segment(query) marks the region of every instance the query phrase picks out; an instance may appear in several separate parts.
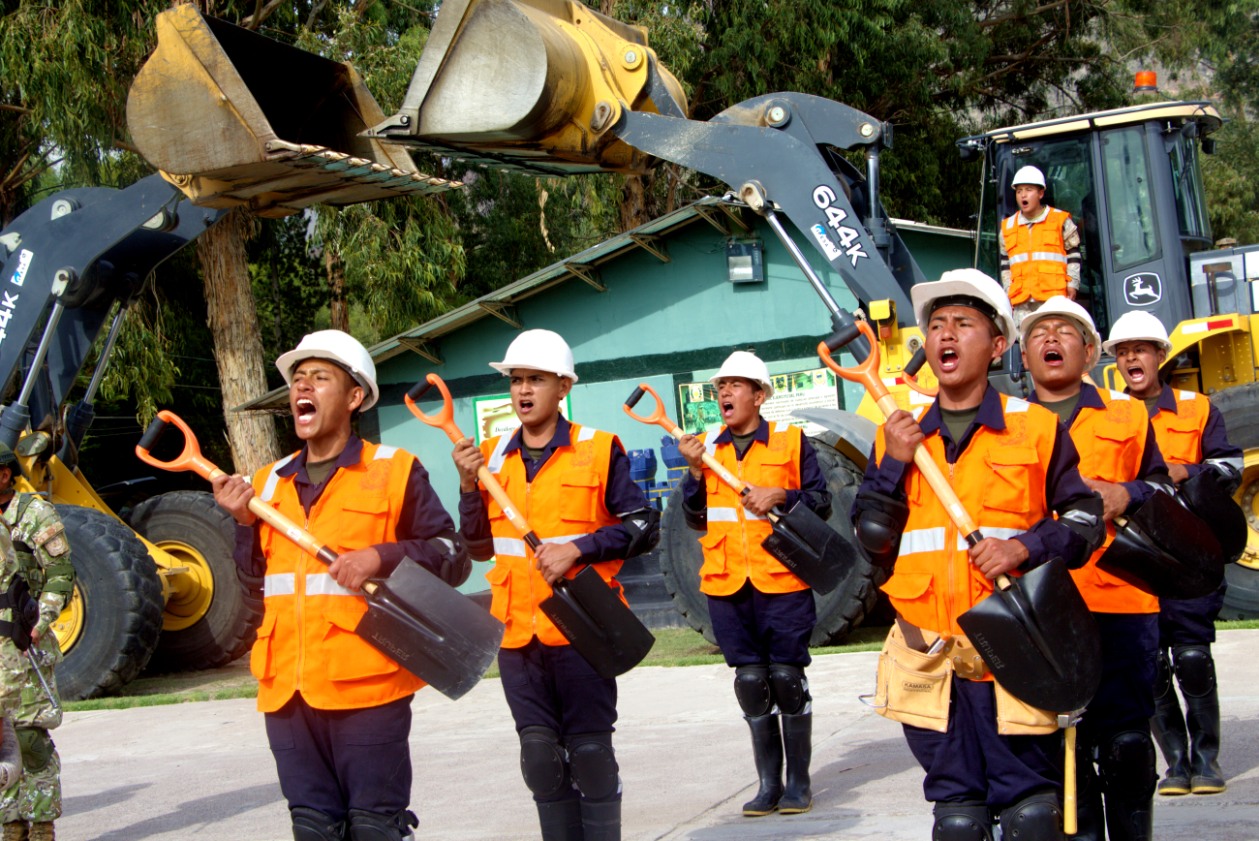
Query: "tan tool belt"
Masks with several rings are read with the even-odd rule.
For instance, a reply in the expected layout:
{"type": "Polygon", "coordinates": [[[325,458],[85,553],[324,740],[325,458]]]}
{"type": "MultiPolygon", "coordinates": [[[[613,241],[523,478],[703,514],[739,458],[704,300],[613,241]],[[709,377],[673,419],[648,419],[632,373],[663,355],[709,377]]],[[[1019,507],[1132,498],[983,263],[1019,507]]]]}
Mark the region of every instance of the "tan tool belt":
{"type": "MultiPolygon", "coordinates": [[[[872,704],[880,715],[898,722],[940,732],[947,731],[953,676],[971,680],[983,680],[989,672],[976,650],[964,636],[954,636],[937,647],[938,635],[897,619],[888,636],[879,657],[875,693],[872,704]]],[[[997,717],[997,730],[1000,735],[1028,735],[1054,732],[1057,728],[1056,715],[1025,705],[994,681],[997,717]]]]}

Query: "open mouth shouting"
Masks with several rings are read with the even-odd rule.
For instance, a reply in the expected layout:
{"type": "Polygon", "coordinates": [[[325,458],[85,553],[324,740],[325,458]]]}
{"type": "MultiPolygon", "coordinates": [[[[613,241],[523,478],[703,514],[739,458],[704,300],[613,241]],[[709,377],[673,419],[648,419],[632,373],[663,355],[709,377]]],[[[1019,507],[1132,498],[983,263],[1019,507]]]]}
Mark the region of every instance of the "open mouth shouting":
{"type": "Polygon", "coordinates": [[[1061,367],[1065,361],[1064,355],[1060,349],[1056,347],[1048,347],[1043,350],[1042,355],[1042,360],[1048,365],[1052,367],[1061,367]]]}
{"type": "Polygon", "coordinates": [[[307,397],[298,397],[294,403],[294,414],[296,423],[300,427],[310,425],[314,420],[317,414],[317,407],[314,401],[307,397]]]}
{"type": "Polygon", "coordinates": [[[534,401],[530,398],[520,398],[517,402],[516,410],[519,417],[522,418],[526,417],[534,410],[534,401]]]}
{"type": "Polygon", "coordinates": [[[960,358],[957,350],[952,347],[947,347],[940,350],[938,357],[937,371],[941,374],[949,373],[957,370],[960,363],[960,358]]]}
{"type": "Polygon", "coordinates": [[[1138,364],[1135,364],[1125,369],[1126,376],[1129,386],[1135,389],[1139,389],[1148,383],[1148,378],[1144,367],[1138,364]]]}
{"type": "Polygon", "coordinates": [[[719,405],[722,418],[728,421],[733,416],[735,409],[734,403],[729,400],[722,400],[719,405]]]}

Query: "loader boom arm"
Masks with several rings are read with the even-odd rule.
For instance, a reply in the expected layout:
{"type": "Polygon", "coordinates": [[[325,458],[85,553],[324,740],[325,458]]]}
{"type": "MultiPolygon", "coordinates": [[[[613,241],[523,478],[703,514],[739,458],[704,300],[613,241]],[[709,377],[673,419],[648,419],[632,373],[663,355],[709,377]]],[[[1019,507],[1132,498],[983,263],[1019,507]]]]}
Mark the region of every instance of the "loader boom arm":
{"type": "Polygon", "coordinates": [[[225,212],[195,207],[159,175],[149,176],[124,189],[83,188],[61,191],[28,209],[0,234],[0,379],[5,389],[17,383],[17,395],[0,414],[0,440],[13,447],[33,416],[38,421],[49,415],[55,418],[116,301],[125,306],[140,290],[153,269],[202,233],[225,212]]]}

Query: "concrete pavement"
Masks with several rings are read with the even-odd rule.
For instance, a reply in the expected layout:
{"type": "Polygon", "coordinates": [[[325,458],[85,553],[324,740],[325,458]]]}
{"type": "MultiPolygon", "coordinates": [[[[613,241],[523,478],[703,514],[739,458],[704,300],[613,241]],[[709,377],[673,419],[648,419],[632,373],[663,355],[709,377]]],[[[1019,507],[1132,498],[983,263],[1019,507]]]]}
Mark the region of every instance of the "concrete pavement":
{"type": "MultiPolygon", "coordinates": [[[[872,688],[876,653],[820,656],[809,670],[815,708],[814,809],[805,815],[743,819],[738,809],[754,790],[749,737],[731,690],[731,672],[724,666],[637,669],[620,680],[620,719],[616,742],[624,785],[624,838],[628,841],[725,841],[729,839],[880,839],[884,841],[926,841],[930,836],[930,806],[921,799],[921,772],[907,750],[899,726],[876,715],[857,698],[872,688]]],[[[241,839],[289,841],[289,820],[258,714],[251,699],[69,714],[54,735],[62,755],[65,815],[56,825],[62,841],[175,841],[179,839],[241,839]]],[[[412,806],[422,820],[416,838],[447,841],[512,841],[537,838],[536,814],[518,771],[517,743],[498,680],[486,680],[456,703],[428,689],[417,695],[411,741],[415,768],[412,806]]],[[[1259,830],[1259,631],[1223,631],[1215,648],[1221,684],[1224,744],[1221,762],[1230,786],[1222,795],[1156,799],[1155,836],[1162,841],[1255,841],[1259,830]]]]}

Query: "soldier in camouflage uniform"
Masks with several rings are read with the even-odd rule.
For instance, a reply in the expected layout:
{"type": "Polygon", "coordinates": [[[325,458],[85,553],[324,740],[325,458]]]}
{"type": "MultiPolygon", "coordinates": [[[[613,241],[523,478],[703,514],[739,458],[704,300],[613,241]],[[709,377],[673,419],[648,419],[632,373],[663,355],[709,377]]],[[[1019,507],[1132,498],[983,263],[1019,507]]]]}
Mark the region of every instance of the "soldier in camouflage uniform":
{"type": "MultiPolygon", "coordinates": [[[[74,575],[69,548],[63,525],[53,506],[36,495],[16,492],[12,485],[18,464],[10,448],[0,442],[0,506],[16,552],[17,565],[38,605],[38,619],[31,633],[31,652],[55,695],[54,665],[61,660],[59,645],[51,627],[71,595],[74,575]]],[[[61,813],[60,760],[48,731],[61,723],[60,705],[49,698],[25,655],[13,662],[5,659],[0,677],[0,691],[14,687],[21,693],[14,718],[23,761],[23,777],[0,794],[0,811],[3,815],[3,841],[53,841],[53,823],[61,813]]],[[[7,570],[0,584],[5,587],[12,576],[7,570]]]]}

